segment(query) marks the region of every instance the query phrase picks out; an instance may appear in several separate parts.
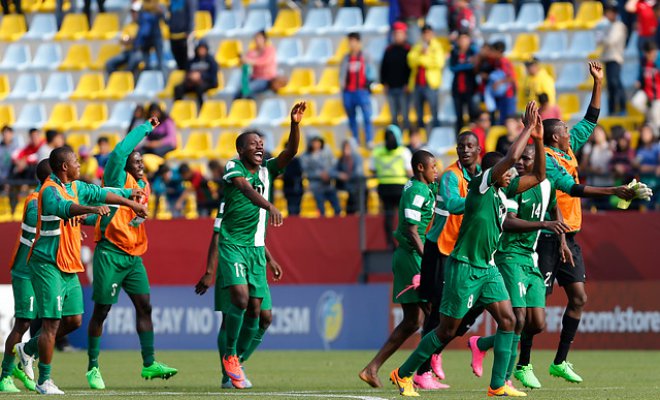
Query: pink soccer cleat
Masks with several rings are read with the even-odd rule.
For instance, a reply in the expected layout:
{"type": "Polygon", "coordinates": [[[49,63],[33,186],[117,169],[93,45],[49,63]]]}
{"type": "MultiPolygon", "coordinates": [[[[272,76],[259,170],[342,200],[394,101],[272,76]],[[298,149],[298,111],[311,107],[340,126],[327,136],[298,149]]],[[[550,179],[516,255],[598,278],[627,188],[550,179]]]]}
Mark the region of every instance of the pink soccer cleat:
{"type": "Polygon", "coordinates": [[[413,381],[417,388],[427,390],[433,390],[446,389],[450,387],[450,386],[442,383],[435,379],[433,372],[429,371],[421,375],[415,374],[413,381]]]}
{"type": "Polygon", "coordinates": [[[477,377],[481,377],[483,373],[483,360],[486,354],[486,352],[479,349],[477,345],[477,342],[480,336],[471,336],[468,341],[468,346],[472,354],[472,358],[471,365],[473,372],[477,377]]]}
{"type": "Polygon", "coordinates": [[[445,378],[445,374],[443,370],[442,363],[442,355],[440,354],[433,354],[431,358],[431,366],[433,373],[439,378],[437,379],[444,380],[445,378]]]}

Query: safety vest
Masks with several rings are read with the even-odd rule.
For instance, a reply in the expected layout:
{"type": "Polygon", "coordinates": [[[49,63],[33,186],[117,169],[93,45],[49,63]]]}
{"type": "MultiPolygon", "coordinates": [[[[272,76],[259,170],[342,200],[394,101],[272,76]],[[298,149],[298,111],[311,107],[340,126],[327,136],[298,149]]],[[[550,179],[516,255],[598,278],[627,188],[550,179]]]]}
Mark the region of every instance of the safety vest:
{"type": "Polygon", "coordinates": [[[31,249],[37,231],[36,228],[28,225],[24,222],[28,208],[28,204],[32,201],[38,199],[39,192],[32,192],[25,200],[24,204],[24,208],[21,226],[21,231],[17,239],[12,257],[10,261],[10,269],[12,269],[14,265],[18,251],[21,245],[24,245],[31,249]]]}
{"type": "MultiPolygon", "coordinates": [[[[451,214],[445,211],[447,219],[443,229],[438,238],[438,247],[441,253],[448,256],[453,250],[458,237],[463,218],[463,214],[457,215],[451,214]]],[[[462,168],[459,162],[457,162],[450,165],[444,173],[454,173],[458,179],[458,183],[459,193],[462,198],[466,198],[468,191],[468,180],[465,179],[462,168]]]]}
{"type": "Polygon", "coordinates": [[[401,146],[391,152],[384,147],[380,147],[375,149],[373,154],[376,174],[377,179],[379,184],[396,184],[405,185],[408,180],[406,164],[404,153],[406,149],[401,146]]]}
{"type": "Polygon", "coordinates": [[[43,215],[42,200],[42,193],[52,187],[56,189],[64,200],[72,201],[78,205],[78,195],[76,182],[72,183],[71,188],[74,194],[73,196],[69,195],[64,187],[56,183],[49,177],[44,183],[40,192],[38,204],[38,214],[37,231],[33,247],[30,252],[30,257],[34,248],[37,247],[40,240],[58,240],[57,246],[55,263],[62,272],[69,273],[76,273],[84,271],[84,266],[81,260],[81,245],[82,241],[81,228],[79,224],[72,224],[72,220],[64,220],[55,215],[43,215]]]}
{"type": "MultiPolygon", "coordinates": [[[[571,232],[579,231],[581,227],[582,215],[581,202],[580,198],[572,197],[568,194],[558,190],[556,194],[557,206],[562,214],[565,223],[571,228],[571,232]]],[[[550,155],[560,165],[573,177],[576,183],[579,183],[578,168],[578,163],[574,153],[570,147],[566,154],[548,146],[545,147],[546,154],[550,155]]]]}
{"type": "MultiPolygon", "coordinates": [[[[125,252],[131,255],[138,256],[142,255],[146,252],[148,244],[146,229],[141,219],[134,221],[137,215],[133,210],[127,207],[111,205],[117,208],[116,212],[111,217],[105,229],[105,238],[112,243],[125,252]]],[[[124,188],[135,189],[140,189],[138,183],[133,176],[127,173],[126,182],[124,188]]],[[[95,229],[95,240],[98,242],[104,237],[101,229],[101,222],[102,218],[98,218],[95,229]]],[[[150,193],[150,187],[148,183],[142,189],[145,193],[144,197],[141,201],[142,204],[148,204],[148,200],[150,193]]]]}

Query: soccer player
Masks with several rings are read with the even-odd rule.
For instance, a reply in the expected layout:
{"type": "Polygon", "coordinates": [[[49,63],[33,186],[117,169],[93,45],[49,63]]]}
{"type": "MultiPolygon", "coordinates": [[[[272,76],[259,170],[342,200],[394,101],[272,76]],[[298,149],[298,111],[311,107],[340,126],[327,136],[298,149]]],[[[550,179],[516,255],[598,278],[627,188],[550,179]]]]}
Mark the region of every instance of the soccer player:
{"type": "MultiPolygon", "coordinates": [[[[93,259],[93,292],[94,310],[88,326],[88,369],[86,376],[90,389],[104,389],[105,385],[99,367],[100,342],[103,329],[103,324],[113,304],[117,302],[121,288],[125,290],[135,307],[136,315],[136,327],[140,343],[143,363],[141,377],[148,379],[160,378],[167,379],[177,374],[177,370],[155,360],[154,355],[154,335],[151,315],[150,288],[147,274],[141,256],[147,251],[147,237],[144,222],[132,209],[124,207],[113,207],[109,215],[102,217],[96,221],[95,238],[97,243],[93,259]]],[[[131,130],[123,140],[119,142],[110,154],[104,170],[103,185],[107,187],[142,190],[145,194],[141,199],[142,204],[147,205],[150,192],[150,188],[145,175],[142,155],[133,149],[161,122],[153,115],[149,120],[131,130]]]]}
{"type": "Polygon", "coordinates": [[[306,102],[296,103],[291,112],[291,126],[287,145],[280,155],[269,160],[263,165],[264,150],[262,137],[257,132],[250,130],[242,133],[236,140],[236,148],[240,158],[229,161],[226,165],[223,178],[225,203],[223,223],[220,228],[219,245],[219,272],[217,276],[222,277],[221,288],[229,288],[231,303],[224,314],[224,322],[227,332],[227,339],[222,364],[235,387],[240,389],[245,388],[244,376],[237,351],[237,343],[241,329],[246,324],[244,329],[255,330],[267,286],[266,277],[265,236],[268,219],[274,227],[282,225],[282,215],[270,201],[271,187],[275,178],[279,175],[297,154],[300,138],[299,124],[306,109],[306,102]]]}
{"type": "Polygon", "coordinates": [[[42,185],[51,172],[47,158],[38,163],[36,173],[39,183],[35,190],[25,200],[21,228],[13,256],[10,262],[12,285],[14,299],[15,319],[14,325],[6,340],[0,380],[0,392],[11,393],[21,392],[13,382],[12,375],[20,380],[28,390],[35,391],[35,382],[28,377],[22,369],[14,364],[15,357],[13,353],[14,346],[20,342],[24,334],[28,331],[31,321],[36,317],[34,301],[34,291],[30,280],[31,274],[27,266],[27,258],[36,234],[38,211],[37,198],[42,185]]]}
{"type": "Polygon", "coordinates": [[[411,336],[418,331],[422,324],[424,315],[429,312],[427,302],[420,298],[418,292],[409,286],[420,272],[424,247],[422,239],[433,216],[435,205],[435,182],[437,178],[437,170],[435,157],[429,152],[424,150],[418,150],[413,154],[411,165],[413,172],[413,177],[404,186],[402,195],[399,205],[399,223],[394,235],[398,243],[393,255],[392,268],[394,274],[392,301],[401,305],[403,312],[403,320],[393,331],[383,346],[369,363],[359,374],[359,378],[373,387],[381,387],[382,385],[378,377],[378,370],[387,359],[411,336]]]}
{"type": "Polygon", "coordinates": [[[43,184],[38,197],[38,216],[36,237],[28,258],[28,267],[31,273],[37,309],[37,315],[43,319],[41,333],[26,343],[17,344],[14,349],[26,374],[33,380],[34,376],[31,365],[34,356],[39,353],[39,378],[35,390],[42,394],[63,394],[50,377],[55,340],[57,334],[67,334],[79,328],[82,321],[83,305],[82,292],[77,273],[85,271],[81,259],[81,246],[82,236],[78,217],[88,214],[106,215],[110,213],[108,205],[90,206],[90,204],[114,204],[130,208],[143,219],[147,217],[147,207],[137,202],[128,199],[128,197],[140,197],[145,193],[140,189],[108,189],[78,181],[80,165],[76,155],[70,147],[66,146],[52,151],[49,161],[52,172],[43,184]]]}
{"type": "MultiPolygon", "coordinates": [[[[536,186],[507,200],[507,216],[503,225],[504,231],[494,257],[495,263],[502,276],[510,297],[516,319],[513,343],[505,379],[511,387],[510,377],[516,362],[518,345],[523,328],[528,336],[532,336],[541,332],[545,326],[545,286],[543,277],[538,268],[538,259],[535,251],[541,228],[561,235],[570,230],[557,213],[555,195],[555,189],[547,179],[536,186]],[[546,210],[554,214],[554,220],[545,221],[546,210]]],[[[484,337],[472,336],[469,340],[469,347],[472,353],[472,368],[475,375],[481,377],[483,370],[483,360],[487,350],[493,347],[495,336],[484,337]]],[[[535,147],[529,144],[515,166],[519,176],[532,175],[535,155],[535,147]]],[[[565,253],[570,251],[564,246],[565,253]]],[[[520,375],[519,369],[515,374],[520,375]]]]}
{"type": "Polygon", "coordinates": [[[495,357],[488,396],[523,396],[527,395],[506,385],[504,379],[513,341],[514,317],[508,294],[501,275],[494,264],[493,258],[502,230],[502,225],[506,215],[505,199],[537,185],[545,179],[545,160],[543,156],[543,136],[540,117],[536,104],[532,102],[527,105],[523,121],[525,128],[505,156],[498,153],[487,153],[482,162],[482,173],[471,180],[465,203],[464,217],[455,247],[445,264],[445,282],[443,289],[439,326],[424,337],[417,348],[401,367],[391,372],[390,377],[402,396],[419,396],[413,387],[412,376],[422,363],[438,350],[444,348],[454,337],[463,317],[472,306],[484,306],[497,322],[498,328],[495,339],[495,357]],[[537,152],[533,174],[513,179],[511,169],[522,154],[530,135],[534,140],[537,152]]]}

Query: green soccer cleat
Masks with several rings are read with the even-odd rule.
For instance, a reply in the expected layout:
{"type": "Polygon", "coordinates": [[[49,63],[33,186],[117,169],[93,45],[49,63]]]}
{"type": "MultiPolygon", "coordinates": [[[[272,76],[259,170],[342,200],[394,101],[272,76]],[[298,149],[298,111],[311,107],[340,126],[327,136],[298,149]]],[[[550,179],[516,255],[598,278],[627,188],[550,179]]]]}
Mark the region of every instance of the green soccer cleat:
{"type": "Polygon", "coordinates": [[[11,376],[7,376],[1,380],[0,381],[0,393],[19,393],[20,391],[15,385],[11,376]]]}
{"type": "Polygon", "coordinates": [[[569,382],[574,383],[580,383],[584,380],[575,372],[571,363],[565,361],[558,365],[551,364],[549,368],[549,372],[551,376],[562,378],[569,382]]]}
{"type": "Polygon", "coordinates": [[[516,379],[521,382],[523,386],[529,388],[534,389],[538,389],[542,387],[540,382],[534,374],[532,365],[530,364],[526,366],[517,366],[513,374],[516,379]]]}
{"type": "Polygon", "coordinates": [[[178,373],[178,370],[159,362],[154,362],[148,367],[143,367],[142,369],[141,376],[145,379],[156,379],[154,378],[168,379],[172,377],[178,373]]]}
{"type": "Polygon", "coordinates": [[[22,369],[18,366],[17,366],[13,368],[12,374],[13,376],[21,381],[25,388],[31,391],[36,391],[35,386],[36,388],[36,386],[35,382],[28,377],[22,369]]]}
{"type": "Polygon", "coordinates": [[[86,373],[86,376],[90,389],[101,390],[105,389],[105,384],[103,380],[102,376],[98,367],[94,367],[86,373]]]}

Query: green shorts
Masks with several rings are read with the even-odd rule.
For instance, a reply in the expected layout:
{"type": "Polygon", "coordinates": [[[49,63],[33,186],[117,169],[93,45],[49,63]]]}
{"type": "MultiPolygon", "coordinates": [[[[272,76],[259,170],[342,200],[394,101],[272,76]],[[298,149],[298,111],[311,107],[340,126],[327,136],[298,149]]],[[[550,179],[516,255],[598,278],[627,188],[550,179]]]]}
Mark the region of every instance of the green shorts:
{"type": "Polygon", "coordinates": [[[448,257],[445,263],[444,275],[445,281],[440,309],[441,313],[451,318],[462,319],[470,308],[477,306],[484,306],[501,301],[510,300],[501,274],[495,266],[484,268],[474,267],[469,264],[458,261],[452,257],[448,257]]]}
{"type": "Polygon", "coordinates": [[[130,295],[142,295],[150,293],[150,287],[146,270],[140,256],[133,256],[120,251],[111,244],[101,241],[96,247],[93,258],[93,301],[98,304],[107,305],[117,304],[118,299],[121,287],[130,295]]]}
{"type": "MultiPolygon", "coordinates": [[[[226,312],[231,300],[229,288],[223,288],[219,287],[218,283],[219,279],[216,279],[215,298],[215,311],[226,312]]],[[[266,288],[266,292],[263,298],[261,306],[261,310],[267,311],[272,310],[272,302],[271,293],[268,286],[266,288]]]]}
{"type": "Polygon", "coordinates": [[[36,303],[37,315],[41,318],[56,319],[60,319],[64,316],[83,315],[84,309],[82,289],[77,274],[63,272],[56,266],[51,264],[38,262],[31,263],[29,265],[32,271],[32,285],[34,289],[36,303]]]}
{"type": "Polygon", "coordinates": [[[508,263],[504,260],[497,265],[511,299],[512,307],[517,308],[545,308],[545,301],[546,289],[543,278],[538,268],[533,265],[512,262],[508,263]]]}
{"type": "Polygon", "coordinates": [[[230,244],[219,244],[218,272],[218,277],[222,288],[239,285],[247,285],[249,289],[249,296],[255,298],[265,298],[268,290],[266,271],[266,266],[265,247],[250,247],[238,246],[230,244]]]}
{"type": "Polygon", "coordinates": [[[392,302],[398,304],[403,304],[425,302],[426,300],[421,299],[417,290],[411,288],[407,290],[406,289],[412,285],[413,277],[421,272],[421,265],[422,257],[415,251],[409,251],[398,247],[394,250],[392,267],[393,275],[393,285],[392,302]]]}
{"type": "Polygon", "coordinates": [[[12,276],[12,286],[14,301],[15,318],[26,319],[32,320],[36,318],[36,314],[35,295],[31,280],[12,276]]]}

